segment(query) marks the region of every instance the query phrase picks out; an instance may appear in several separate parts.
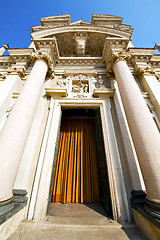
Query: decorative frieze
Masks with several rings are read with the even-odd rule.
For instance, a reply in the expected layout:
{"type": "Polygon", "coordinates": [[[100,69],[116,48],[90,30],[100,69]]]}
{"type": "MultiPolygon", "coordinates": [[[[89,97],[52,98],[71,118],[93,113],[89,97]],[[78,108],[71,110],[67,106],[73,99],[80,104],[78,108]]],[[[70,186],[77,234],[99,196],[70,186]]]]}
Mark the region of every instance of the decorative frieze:
{"type": "Polygon", "coordinates": [[[93,96],[94,89],[101,89],[103,93],[104,91],[102,90],[106,89],[105,80],[106,77],[102,77],[102,75],[100,75],[96,77],[96,75],[80,74],[73,74],[65,77],[62,75],[61,74],[58,78],[56,75],[55,79],[56,81],[51,83],[52,86],[49,88],[47,88],[46,93],[50,95],[49,93],[49,89],[52,93],[55,92],[57,93],[59,90],[59,95],[65,97],[63,96],[67,96],[70,98],[92,98],[93,96]],[[67,92],[67,95],[61,93],[62,90],[66,90],[64,91],[67,92]]]}

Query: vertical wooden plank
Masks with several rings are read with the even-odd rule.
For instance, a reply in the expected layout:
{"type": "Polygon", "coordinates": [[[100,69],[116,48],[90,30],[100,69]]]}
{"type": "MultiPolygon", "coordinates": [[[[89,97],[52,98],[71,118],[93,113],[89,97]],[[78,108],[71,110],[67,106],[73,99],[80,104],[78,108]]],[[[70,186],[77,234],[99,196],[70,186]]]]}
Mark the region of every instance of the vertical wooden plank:
{"type": "Polygon", "coordinates": [[[62,197],[63,195],[62,199],[63,203],[66,203],[67,197],[67,185],[68,179],[69,161],[70,146],[71,134],[71,124],[70,120],[67,120],[66,123],[67,123],[66,130],[66,141],[65,143],[66,147],[64,161],[64,175],[62,185],[63,188],[62,193],[62,197]]]}
{"type": "Polygon", "coordinates": [[[67,187],[67,198],[66,202],[71,202],[72,198],[72,192],[73,178],[74,162],[73,164],[74,158],[74,152],[75,152],[74,148],[75,136],[73,123],[74,122],[70,121],[71,127],[71,138],[70,145],[69,160],[68,178],[67,187]]]}
{"type": "Polygon", "coordinates": [[[77,124],[75,121],[75,145],[74,143],[75,147],[74,160],[74,164],[73,177],[73,181],[72,196],[72,202],[75,203],[75,198],[76,184],[76,175],[77,161],[76,162],[77,158],[77,124]]]}
{"type": "Polygon", "coordinates": [[[81,153],[80,157],[81,169],[81,187],[80,185],[81,189],[81,192],[80,190],[81,197],[80,202],[83,203],[84,202],[83,195],[83,186],[84,182],[83,173],[84,169],[83,168],[83,146],[84,148],[83,143],[83,133],[84,135],[83,130],[84,121],[81,121],[81,150],[80,155],[81,153]]]}

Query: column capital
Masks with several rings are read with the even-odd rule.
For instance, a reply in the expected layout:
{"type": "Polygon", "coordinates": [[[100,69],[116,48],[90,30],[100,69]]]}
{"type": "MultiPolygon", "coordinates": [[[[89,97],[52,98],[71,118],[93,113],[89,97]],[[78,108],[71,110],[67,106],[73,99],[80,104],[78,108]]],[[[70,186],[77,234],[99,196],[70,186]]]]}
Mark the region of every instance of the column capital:
{"type": "Polygon", "coordinates": [[[18,67],[20,66],[14,66],[10,68],[9,68],[7,72],[8,75],[17,75],[22,78],[25,76],[26,68],[24,66],[18,67]]]}
{"type": "Polygon", "coordinates": [[[45,61],[47,63],[48,67],[48,73],[50,74],[52,73],[54,69],[53,68],[53,64],[50,57],[50,53],[49,52],[43,53],[40,51],[36,51],[38,52],[33,52],[31,56],[31,60],[34,61],[38,60],[36,59],[41,59],[45,61]]]}
{"type": "Polygon", "coordinates": [[[152,67],[148,67],[142,68],[143,67],[138,67],[137,69],[137,73],[139,76],[144,75],[148,75],[153,76],[154,75],[155,77],[155,69],[151,68],[152,67]]]}
{"type": "Polygon", "coordinates": [[[112,51],[111,55],[110,53],[110,58],[108,62],[107,70],[108,72],[112,72],[113,67],[116,62],[123,61],[128,62],[131,58],[131,54],[128,52],[118,52],[112,51]]]}

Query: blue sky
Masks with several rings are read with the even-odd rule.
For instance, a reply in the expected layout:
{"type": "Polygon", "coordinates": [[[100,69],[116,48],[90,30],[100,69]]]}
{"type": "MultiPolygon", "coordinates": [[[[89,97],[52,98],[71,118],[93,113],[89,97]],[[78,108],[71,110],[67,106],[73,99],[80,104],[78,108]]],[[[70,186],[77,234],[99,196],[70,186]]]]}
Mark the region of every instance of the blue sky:
{"type": "Polygon", "coordinates": [[[48,16],[57,15],[62,15],[68,13],[71,15],[71,22],[76,21],[81,19],[87,21],[91,22],[92,13],[97,14],[106,14],[115,15],[123,17],[123,23],[130,25],[135,29],[132,36],[134,47],[153,47],[154,43],[160,43],[160,0],[132,0],[134,1],[126,0],[58,0],[29,0],[25,1],[21,0],[11,0],[5,1],[1,0],[0,9],[0,46],[9,43],[11,48],[25,48],[29,46],[31,39],[29,30],[33,27],[31,26],[40,25],[40,18],[48,16]]]}

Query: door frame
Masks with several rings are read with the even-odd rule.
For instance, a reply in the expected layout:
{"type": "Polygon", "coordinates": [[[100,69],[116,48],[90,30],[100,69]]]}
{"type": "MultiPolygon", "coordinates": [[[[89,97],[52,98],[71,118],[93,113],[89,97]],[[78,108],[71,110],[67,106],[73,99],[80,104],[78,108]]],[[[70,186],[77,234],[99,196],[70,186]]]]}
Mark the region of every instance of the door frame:
{"type": "Polygon", "coordinates": [[[113,219],[121,223],[127,220],[129,223],[130,217],[129,206],[123,174],[116,136],[112,119],[110,99],[106,98],[107,99],[73,99],[75,100],[65,99],[66,100],[58,99],[54,100],[54,110],[52,116],[52,120],[50,126],[50,130],[46,146],[43,166],[41,170],[41,177],[39,183],[39,187],[37,191],[35,202],[34,214],[33,219],[42,219],[46,216],[50,191],[51,181],[53,169],[53,159],[55,159],[56,148],[58,133],[61,123],[61,114],[63,109],[69,109],[100,108],[100,113],[104,145],[105,150],[106,162],[108,174],[111,199],[112,209],[113,215],[113,219]]]}

